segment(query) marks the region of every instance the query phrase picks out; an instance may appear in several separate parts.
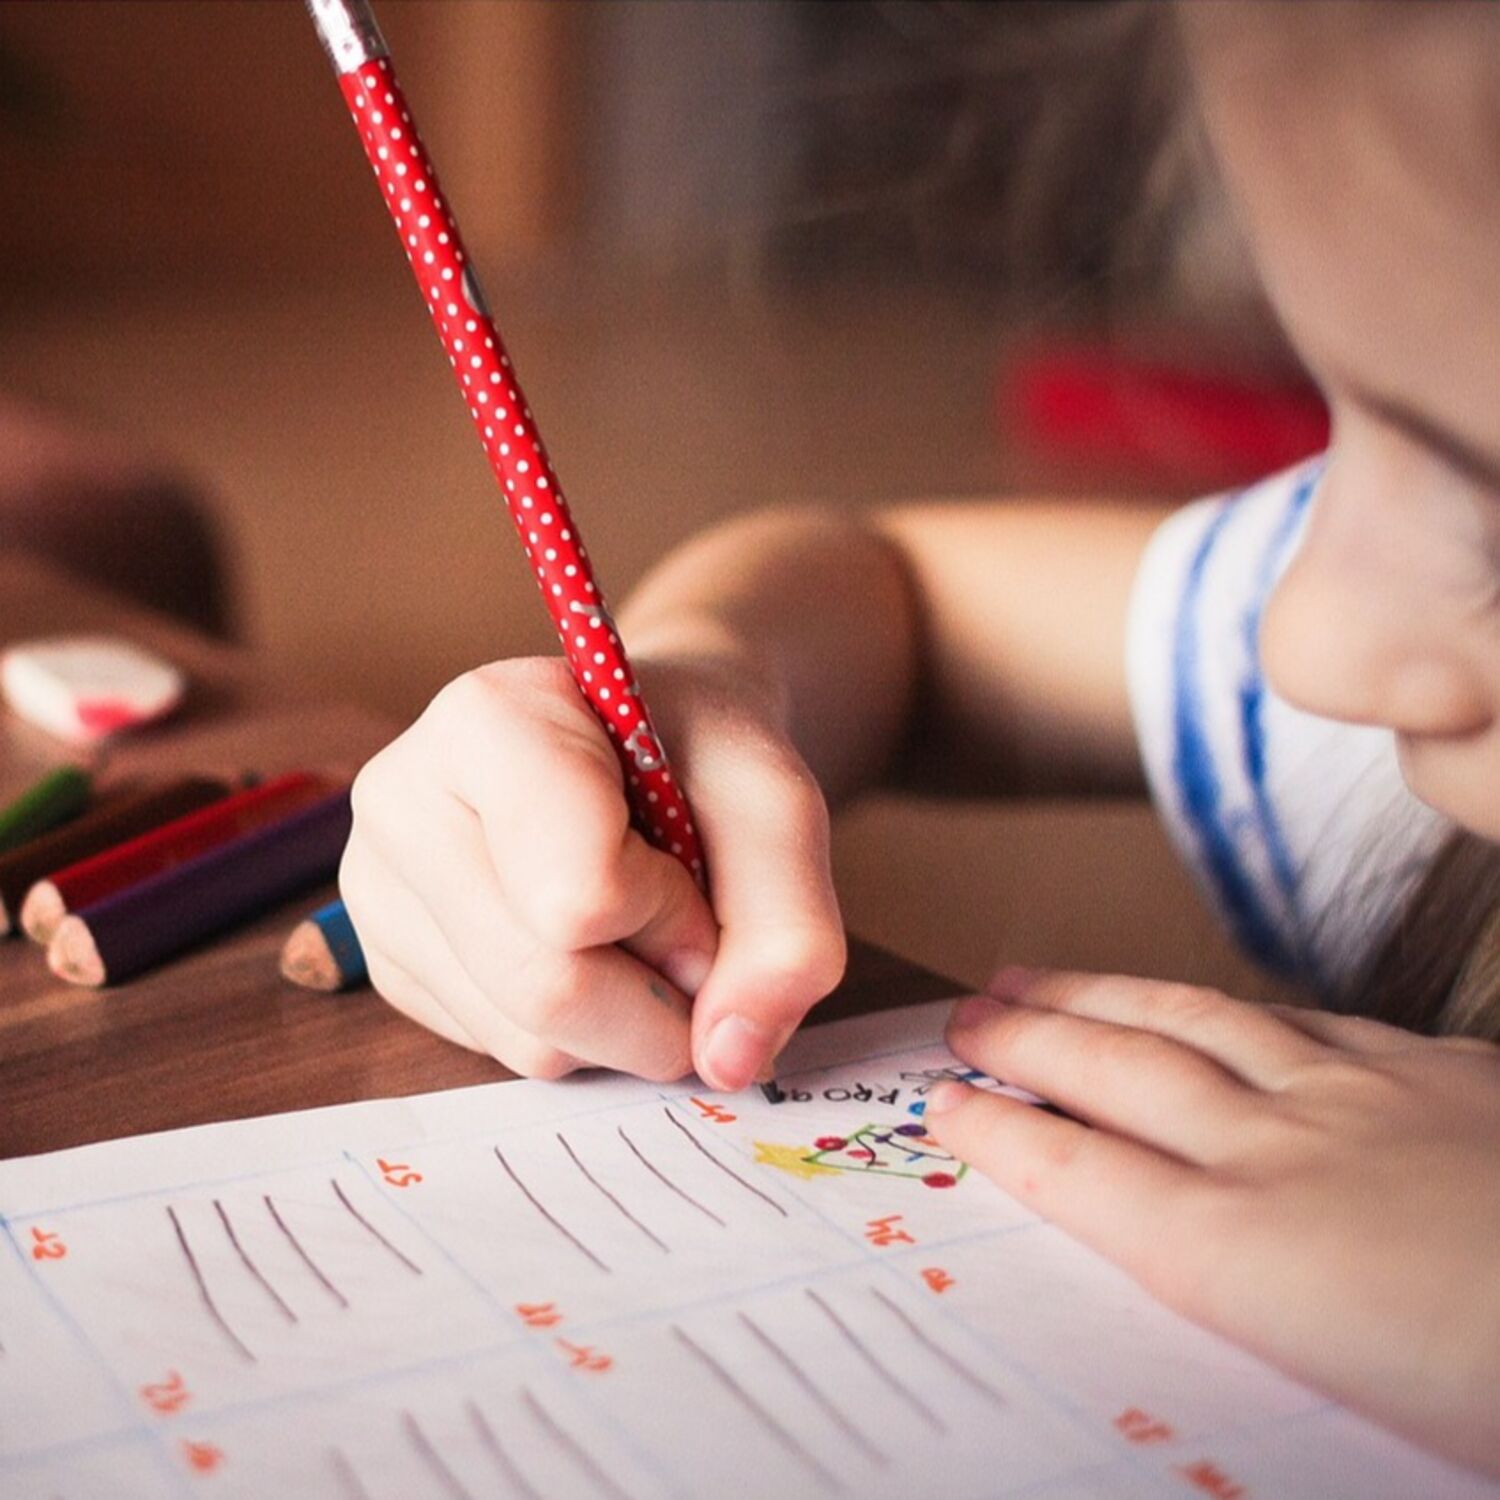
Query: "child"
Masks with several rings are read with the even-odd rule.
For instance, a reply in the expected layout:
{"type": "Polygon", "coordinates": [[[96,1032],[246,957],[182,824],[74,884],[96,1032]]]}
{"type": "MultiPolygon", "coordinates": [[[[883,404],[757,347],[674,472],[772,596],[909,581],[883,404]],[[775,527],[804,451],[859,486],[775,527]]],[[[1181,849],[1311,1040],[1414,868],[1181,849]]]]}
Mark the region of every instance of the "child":
{"type": "MultiPolygon", "coordinates": [[[[1494,280],[1500,218],[1500,10],[1460,4],[1181,7],[1179,19],[1208,125],[1279,312],[1333,406],[1336,438],[1326,460],[1225,503],[1174,516],[1081,506],[910,506],[864,525],[802,513],[759,516],[700,538],[656,570],[621,617],[650,702],[690,793],[713,875],[712,908],[678,865],[631,833],[612,750],[557,660],[501,662],[461,677],[361,775],[343,885],[378,987],[407,1015],[536,1077],[595,1063],[667,1080],[695,1065],[712,1086],[743,1088],[840,977],[845,951],[829,869],[826,805],[888,775],[986,779],[1001,791],[1131,786],[1145,771],[1181,844],[1242,938],[1337,993],[1394,995],[1389,1013],[1429,1029],[1497,1030],[1496,850],[1500,832],[1500,306],[1494,280]],[[1389,944],[1403,907],[1438,925],[1434,959],[1407,963],[1420,934],[1389,944]]],[[[1362,1018],[1255,1008],[1204,992],[1135,980],[1007,972],[953,1014],[949,1039],[960,1058],[1060,1102],[1071,1120],[952,1085],[933,1096],[928,1120],[946,1146],[1131,1272],[1163,1300],[1421,1442],[1500,1473],[1500,1051],[1485,1041],[1428,1038],[1362,1018]]]]}

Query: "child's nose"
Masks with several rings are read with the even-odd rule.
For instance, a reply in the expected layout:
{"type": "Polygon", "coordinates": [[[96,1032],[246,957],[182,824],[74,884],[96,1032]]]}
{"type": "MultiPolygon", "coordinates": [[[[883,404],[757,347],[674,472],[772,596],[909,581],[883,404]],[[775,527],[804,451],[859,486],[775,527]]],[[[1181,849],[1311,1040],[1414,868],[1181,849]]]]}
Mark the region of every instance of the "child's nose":
{"type": "Polygon", "coordinates": [[[1491,711],[1477,677],[1459,645],[1456,622],[1445,620],[1445,599],[1424,587],[1419,571],[1398,567],[1387,546],[1350,546],[1347,539],[1320,538],[1314,530],[1271,599],[1262,626],[1261,649],[1268,680],[1279,695],[1308,712],[1327,718],[1384,726],[1409,737],[1447,737],[1472,733],[1486,726],[1491,711]]]}

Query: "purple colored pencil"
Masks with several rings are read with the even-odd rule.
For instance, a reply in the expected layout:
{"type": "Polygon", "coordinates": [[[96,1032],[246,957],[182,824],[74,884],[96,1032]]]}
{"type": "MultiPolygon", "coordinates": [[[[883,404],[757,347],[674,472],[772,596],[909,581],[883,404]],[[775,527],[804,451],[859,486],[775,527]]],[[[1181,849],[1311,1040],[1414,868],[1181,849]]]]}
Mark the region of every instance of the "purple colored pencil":
{"type": "Polygon", "coordinates": [[[55,975],[72,983],[95,986],[124,980],[214,935],[254,917],[335,874],[350,830],[351,814],[347,788],[187,862],[145,880],[64,918],[52,940],[47,959],[55,975]]]}

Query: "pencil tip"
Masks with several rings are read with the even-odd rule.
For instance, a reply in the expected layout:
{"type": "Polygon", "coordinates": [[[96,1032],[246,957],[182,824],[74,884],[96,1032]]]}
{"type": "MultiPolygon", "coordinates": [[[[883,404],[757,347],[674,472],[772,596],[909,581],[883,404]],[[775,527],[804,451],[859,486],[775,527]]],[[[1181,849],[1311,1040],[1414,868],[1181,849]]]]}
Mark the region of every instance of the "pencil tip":
{"type": "Polygon", "coordinates": [[[44,945],[48,944],[66,913],[66,906],[56,886],[49,880],[33,885],[24,898],[20,910],[20,922],[28,937],[34,942],[44,945]]]}
{"type": "Polygon", "coordinates": [[[59,925],[48,948],[47,959],[49,967],[57,977],[67,982],[92,987],[102,986],[106,980],[106,968],[88,926],[77,915],[68,915],[59,925]]]}
{"type": "Polygon", "coordinates": [[[286,980],[303,988],[328,993],[339,988],[339,972],[322,931],[313,920],[303,920],[293,931],[285,943],[280,960],[280,972],[286,980]]]}

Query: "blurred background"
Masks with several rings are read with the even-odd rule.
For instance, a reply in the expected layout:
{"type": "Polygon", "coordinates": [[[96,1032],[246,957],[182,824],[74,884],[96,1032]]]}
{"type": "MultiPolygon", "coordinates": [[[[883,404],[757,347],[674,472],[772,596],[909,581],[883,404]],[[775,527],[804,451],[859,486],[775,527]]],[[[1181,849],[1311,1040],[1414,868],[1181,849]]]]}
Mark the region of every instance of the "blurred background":
{"type": "MultiPolygon", "coordinates": [[[[789,499],[857,509],[915,496],[1037,493],[1186,496],[1251,476],[1317,447],[1321,417],[1269,319],[1184,96],[1166,7],[1140,4],[795,3],[791,0],[382,0],[378,15],[608,592],[618,600],[664,548],[723,516],[789,499]]],[[[0,547],[26,547],[239,642],[308,690],[411,718],[449,676],[494,656],[553,650],[554,642],[310,24],[296,0],[0,0],[0,547]]],[[[841,819],[838,855],[850,926],[934,966],[977,981],[996,959],[1149,969],[1252,986],[1213,934],[1145,811],[1126,804],[1005,808],[879,797],[841,819]]]]}

